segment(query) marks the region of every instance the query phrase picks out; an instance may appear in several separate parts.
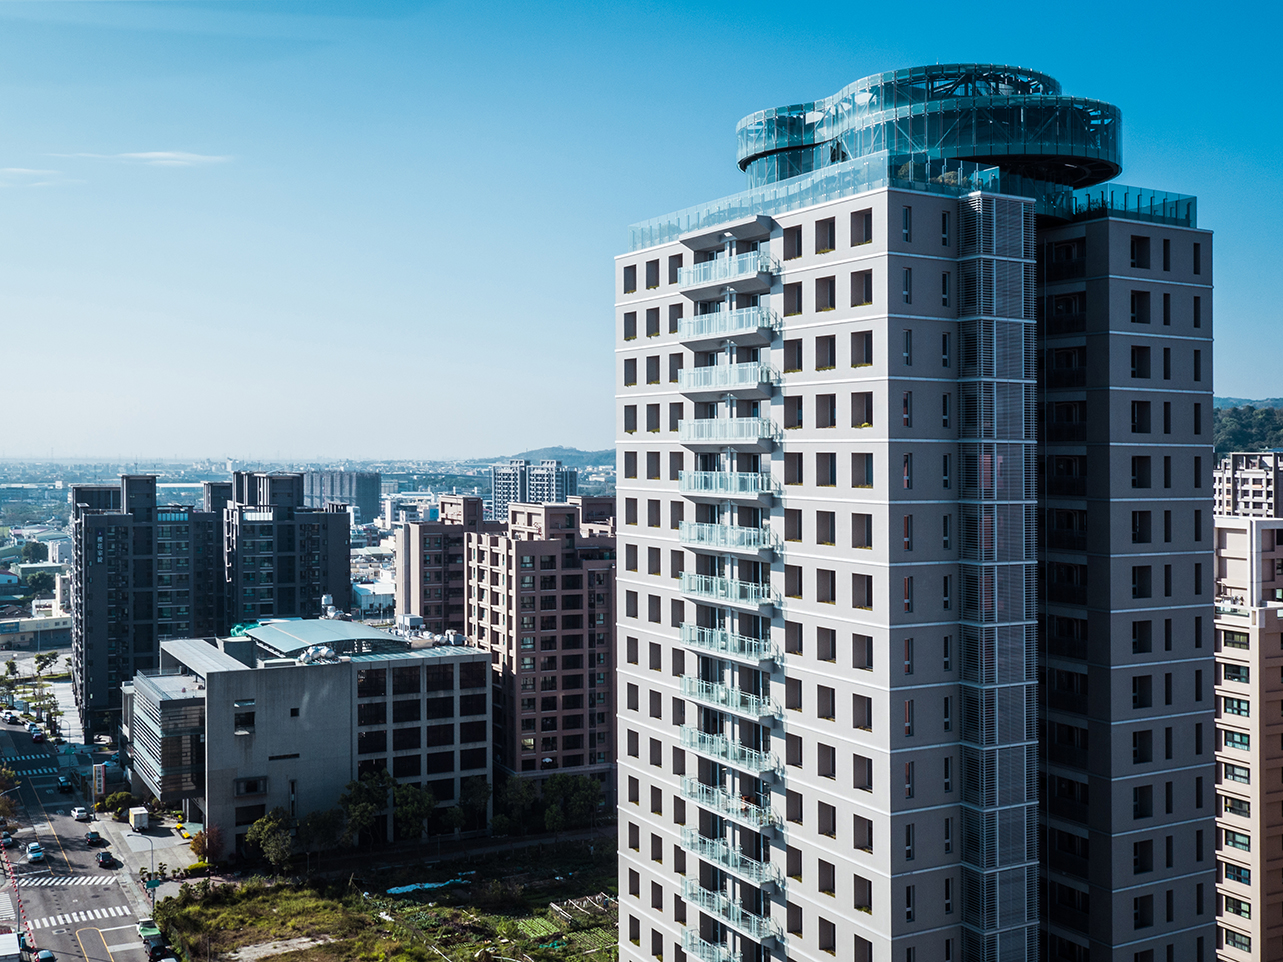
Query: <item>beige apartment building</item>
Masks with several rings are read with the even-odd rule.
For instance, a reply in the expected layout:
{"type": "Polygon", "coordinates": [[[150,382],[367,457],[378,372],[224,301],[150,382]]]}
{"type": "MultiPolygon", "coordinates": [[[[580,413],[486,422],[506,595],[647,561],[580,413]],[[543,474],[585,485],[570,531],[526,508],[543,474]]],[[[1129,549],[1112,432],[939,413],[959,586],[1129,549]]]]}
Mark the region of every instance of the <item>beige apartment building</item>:
{"type": "Polygon", "coordinates": [[[493,740],[497,771],[541,781],[556,772],[585,775],[601,781],[605,803],[614,806],[615,722],[614,605],[615,551],[613,498],[574,497],[563,503],[510,503],[505,533],[469,533],[466,537],[466,633],[471,643],[491,653],[495,704],[493,740]]]}
{"type": "MultiPolygon", "coordinates": [[[[1283,518],[1217,515],[1215,519],[1216,555],[1216,773],[1218,958],[1229,962],[1283,960],[1283,714],[1283,623],[1283,518]]],[[[1218,467],[1218,481],[1229,481],[1221,475],[1251,456],[1234,454],[1218,467]]],[[[1254,456],[1272,460],[1274,455],[1254,456]]]]}
{"type": "Polygon", "coordinates": [[[620,568],[618,573],[620,960],[936,962],[1209,962],[1216,934],[1211,673],[1211,234],[1197,229],[1195,199],[1105,182],[1120,173],[1117,108],[1063,95],[1055,79],[1019,67],[950,63],[866,77],[825,100],[752,113],[737,128],[747,191],[637,224],[615,266],[616,379],[620,568]]]}
{"type": "Polygon", "coordinates": [[[505,523],[485,521],[483,499],[470,496],[448,495],[439,498],[439,516],[437,520],[399,523],[395,532],[396,560],[396,612],[400,615],[414,615],[423,618],[423,630],[430,633],[463,632],[467,624],[465,596],[465,538],[467,534],[485,532],[502,533],[505,523]]]}
{"type": "Polygon", "coordinates": [[[1283,455],[1278,452],[1232,453],[1222,458],[1215,469],[1213,487],[1214,509],[1217,514],[1244,517],[1259,517],[1272,518],[1280,516],[1279,510],[1283,505],[1278,499],[1280,483],[1283,479],[1283,455]]]}

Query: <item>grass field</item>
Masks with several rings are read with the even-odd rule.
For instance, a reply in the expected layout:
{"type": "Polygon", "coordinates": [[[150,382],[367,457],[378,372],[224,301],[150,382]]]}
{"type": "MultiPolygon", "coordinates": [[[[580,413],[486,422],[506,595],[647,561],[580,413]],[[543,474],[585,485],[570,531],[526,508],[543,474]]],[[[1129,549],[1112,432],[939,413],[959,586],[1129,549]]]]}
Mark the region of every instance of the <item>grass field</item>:
{"type": "Polygon", "coordinates": [[[283,962],[343,962],[347,960],[472,962],[483,947],[497,956],[540,962],[576,957],[601,962],[617,959],[616,860],[613,849],[603,852],[599,841],[595,855],[580,843],[424,867],[400,869],[334,883],[275,884],[256,878],[239,885],[185,885],[181,894],[157,905],[156,916],[166,933],[192,962],[267,943],[301,938],[330,939],[324,943],[264,957],[283,962]],[[443,888],[388,895],[387,888],[454,879],[466,880],[443,888]],[[601,893],[608,897],[581,909],[569,904],[601,893]]]}

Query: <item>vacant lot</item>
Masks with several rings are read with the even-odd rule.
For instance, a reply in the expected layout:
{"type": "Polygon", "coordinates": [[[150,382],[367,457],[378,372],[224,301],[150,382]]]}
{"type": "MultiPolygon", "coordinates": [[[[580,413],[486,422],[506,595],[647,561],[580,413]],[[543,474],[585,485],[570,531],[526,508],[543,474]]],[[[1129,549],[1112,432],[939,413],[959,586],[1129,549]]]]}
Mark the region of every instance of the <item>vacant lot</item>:
{"type": "Polygon", "coordinates": [[[578,842],[559,847],[441,864],[333,882],[276,883],[256,878],[239,885],[185,885],[180,895],[158,904],[155,914],[168,935],[192,961],[236,957],[297,962],[344,962],[348,960],[395,960],[473,962],[482,948],[503,957],[534,962],[574,957],[603,962],[616,959],[616,857],[598,842],[595,853],[578,842]],[[412,885],[410,891],[387,892],[412,885]]]}

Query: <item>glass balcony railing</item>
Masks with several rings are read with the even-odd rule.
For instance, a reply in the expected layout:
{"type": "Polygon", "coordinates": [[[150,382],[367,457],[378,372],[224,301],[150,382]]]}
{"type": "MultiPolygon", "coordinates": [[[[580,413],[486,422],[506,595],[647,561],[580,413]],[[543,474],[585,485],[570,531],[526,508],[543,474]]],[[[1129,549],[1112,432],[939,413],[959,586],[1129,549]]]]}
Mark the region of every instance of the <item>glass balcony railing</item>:
{"type": "Polygon", "coordinates": [[[778,489],[770,474],[751,472],[723,472],[709,471],[703,472],[681,471],[679,475],[679,489],[681,493],[695,495],[738,496],[755,497],[760,495],[777,493],[778,489]]]}
{"type": "Polygon", "coordinates": [[[680,739],[682,746],[754,774],[779,771],[780,767],[778,759],[773,753],[760,751],[731,741],[726,736],[704,732],[689,726],[681,726],[680,731],[680,739]]]}
{"type": "Polygon", "coordinates": [[[773,919],[752,913],[723,893],[704,889],[695,879],[685,879],[683,887],[684,896],[688,902],[716,916],[729,925],[758,941],[776,936],[780,933],[780,929],[773,919]]]}
{"type": "Polygon", "coordinates": [[[679,441],[701,443],[755,443],[768,440],[778,440],[781,436],[780,429],[768,418],[754,417],[730,418],[687,419],[679,422],[679,441]]]}
{"type": "Polygon", "coordinates": [[[679,589],[684,593],[711,600],[758,606],[776,603],[777,599],[769,584],[741,581],[722,577],[682,572],[679,589]]]}
{"type": "Polygon", "coordinates": [[[756,884],[781,881],[780,871],[773,864],[760,862],[750,858],[732,847],[725,839],[714,839],[703,837],[695,828],[685,828],[682,834],[683,847],[695,853],[700,857],[756,884]]]}
{"type": "Polygon", "coordinates": [[[780,709],[770,698],[720,684],[684,675],[681,679],[681,689],[684,695],[706,704],[759,718],[769,716],[780,717],[780,709]]]}
{"type": "Polygon", "coordinates": [[[700,938],[698,931],[687,928],[684,933],[684,947],[688,956],[700,962],[742,962],[742,955],[730,949],[727,945],[720,943],[711,943],[700,938]]]}
{"type": "Polygon", "coordinates": [[[681,795],[690,801],[728,817],[748,824],[758,830],[782,824],[779,816],[768,807],[758,805],[715,786],[706,785],[691,777],[683,777],[681,781],[681,795]]]}
{"type": "Polygon", "coordinates": [[[761,273],[776,273],[780,268],[766,249],[738,255],[718,257],[710,261],[679,269],[678,276],[678,288],[685,288],[731,281],[761,273]]]}
{"type": "Polygon", "coordinates": [[[683,623],[680,627],[682,644],[708,652],[754,661],[774,660],[777,656],[777,652],[770,640],[748,637],[724,629],[710,628],[687,623],[683,623]]]}
{"type": "Polygon", "coordinates": [[[775,536],[769,527],[757,527],[691,522],[679,522],[679,538],[682,544],[724,549],[760,550],[772,548],[776,542],[775,536]]]}
{"type": "Polygon", "coordinates": [[[778,384],[781,376],[770,365],[759,362],[750,362],[683,369],[679,374],[679,391],[733,390],[737,388],[756,388],[762,384],[778,384]]]}
{"type": "Polygon", "coordinates": [[[729,311],[721,311],[679,319],[678,337],[682,340],[729,337],[765,330],[778,331],[781,327],[781,321],[778,315],[765,307],[757,306],[729,311]]]}

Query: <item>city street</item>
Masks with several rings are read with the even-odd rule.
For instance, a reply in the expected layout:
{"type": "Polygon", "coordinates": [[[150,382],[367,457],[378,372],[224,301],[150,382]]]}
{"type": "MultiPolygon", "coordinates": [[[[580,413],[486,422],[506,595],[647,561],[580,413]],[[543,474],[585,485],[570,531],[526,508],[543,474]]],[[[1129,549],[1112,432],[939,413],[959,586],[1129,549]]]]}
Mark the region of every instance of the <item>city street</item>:
{"type": "Polygon", "coordinates": [[[132,865],[140,864],[133,842],[142,849],[141,864],[146,864],[148,845],[144,839],[124,839],[127,826],[96,820],[81,823],[72,818],[72,807],[88,804],[80,793],[59,793],[58,774],[75,766],[76,755],[58,754],[53,745],[33,743],[24,726],[0,723],[0,755],[16,772],[21,785],[15,794],[20,810],[6,827],[17,843],[4,851],[17,886],[16,892],[7,870],[0,892],[0,920],[34,936],[35,947],[52,951],[57,959],[83,959],[87,962],[139,962],[144,956],[134,925],[148,911],[143,896],[129,881],[132,865]],[[108,844],[91,849],[83,838],[89,829],[98,830],[108,844]],[[26,847],[37,841],[45,853],[44,861],[30,862],[26,847]],[[99,867],[95,857],[99,851],[112,852],[115,861],[111,868],[99,867]]]}

